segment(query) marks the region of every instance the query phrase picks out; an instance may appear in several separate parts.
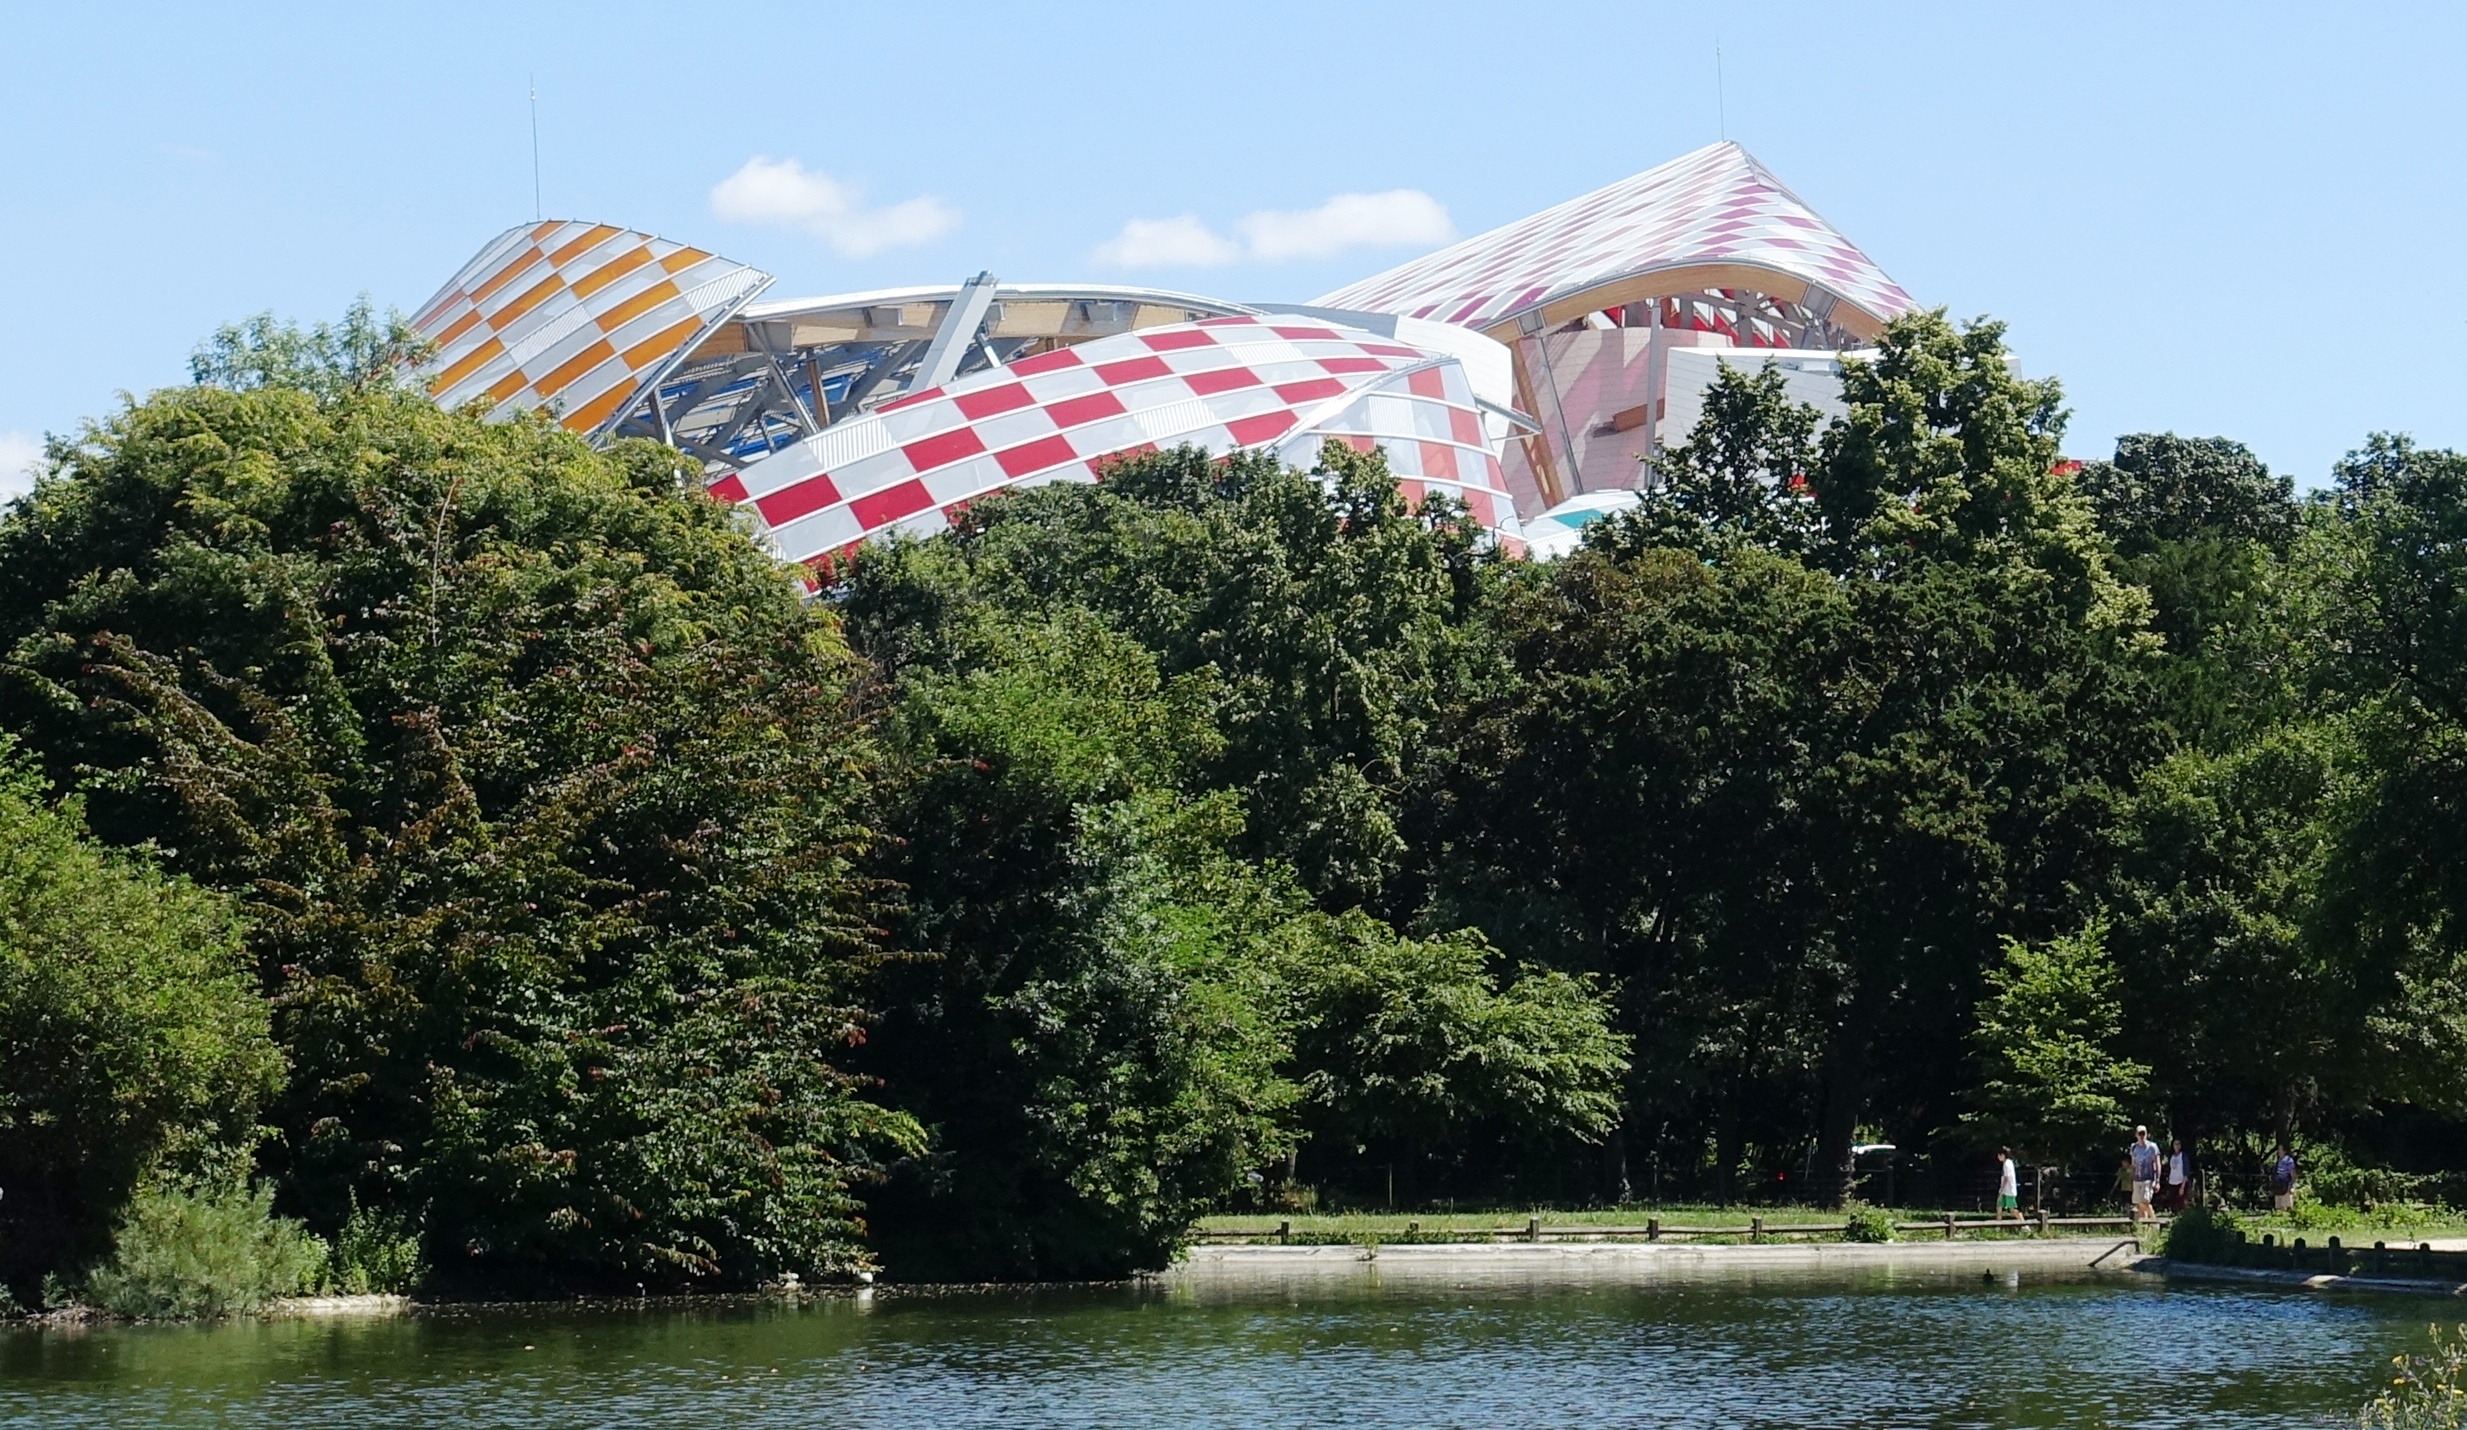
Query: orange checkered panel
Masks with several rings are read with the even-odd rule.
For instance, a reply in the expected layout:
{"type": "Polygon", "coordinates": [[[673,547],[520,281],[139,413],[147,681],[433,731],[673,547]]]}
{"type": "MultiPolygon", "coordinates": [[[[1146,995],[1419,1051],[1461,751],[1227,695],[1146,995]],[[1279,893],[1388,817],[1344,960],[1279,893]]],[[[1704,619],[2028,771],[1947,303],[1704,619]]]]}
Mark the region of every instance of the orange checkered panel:
{"type": "Polygon", "coordinates": [[[617,420],[661,371],[773,281],[759,270],[652,235],[603,224],[557,220],[512,229],[495,238],[413,317],[414,327],[437,346],[425,374],[431,392],[447,407],[483,401],[492,417],[545,407],[569,430],[593,435],[617,420]]]}

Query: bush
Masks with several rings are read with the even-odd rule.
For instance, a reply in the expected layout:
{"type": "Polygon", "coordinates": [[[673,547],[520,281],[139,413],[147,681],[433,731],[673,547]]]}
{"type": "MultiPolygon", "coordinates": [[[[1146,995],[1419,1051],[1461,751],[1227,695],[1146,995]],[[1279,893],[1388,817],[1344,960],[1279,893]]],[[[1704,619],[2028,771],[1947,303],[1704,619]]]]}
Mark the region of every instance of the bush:
{"type": "Polygon", "coordinates": [[[52,804],[46,788],[7,734],[0,734],[0,1188],[0,1279],[29,1291],[43,1275],[93,1261],[107,1249],[112,1225],[136,1186],[160,1173],[229,1176],[255,1142],[258,1110],[281,1084],[284,1066],[269,1034],[269,1009],[255,988],[235,910],[228,900],[158,871],[147,858],[106,851],[85,836],[78,800],[52,804]]]}
{"type": "Polygon", "coordinates": [[[2223,1264],[2231,1263],[2244,1232],[2244,1223],[2233,1213],[2222,1208],[2193,1207],[2178,1215],[2162,1234],[2159,1249],[2164,1255],[2177,1260],[2223,1264]]]}
{"type": "Polygon", "coordinates": [[[331,1290],[345,1295],[396,1294],[412,1290],[426,1277],[427,1267],[417,1226],[406,1215],[362,1208],[356,1205],[334,1241],[328,1285],[331,1290]]]}
{"type": "Polygon", "coordinates": [[[2456,1327],[2446,1334],[2438,1325],[2431,1328],[2432,1349],[2423,1356],[2400,1356],[2392,1359],[2396,1372],[2389,1387],[2365,1406],[2359,1421],[2366,1430],[2454,1430],[2467,1424],[2467,1326],[2456,1327]]]}
{"type": "Polygon", "coordinates": [[[327,1246],[298,1222],[271,1214],[272,1188],[150,1189],[135,1196],[118,1228],[112,1259],[93,1273],[88,1285],[89,1298],[112,1313],[142,1319],[207,1318],[255,1311],[273,1299],[314,1290],[321,1284],[327,1263],[327,1246]]]}
{"type": "Polygon", "coordinates": [[[1848,1219],[1844,1234],[1844,1241],[1856,1243],[1888,1243],[1896,1240],[1892,1217],[1888,1211],[1861,1203],[1852,1203],[1848,1209],[1848,1219]]]}

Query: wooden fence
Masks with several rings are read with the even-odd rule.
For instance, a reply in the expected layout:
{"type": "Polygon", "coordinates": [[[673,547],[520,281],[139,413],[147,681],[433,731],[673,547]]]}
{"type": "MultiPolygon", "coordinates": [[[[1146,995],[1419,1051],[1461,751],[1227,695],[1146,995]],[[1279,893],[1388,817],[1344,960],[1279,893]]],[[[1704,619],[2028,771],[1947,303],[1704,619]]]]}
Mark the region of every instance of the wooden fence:
{"type": "MultiPolygon", "coordinates": [[[[1532,1216],[1522,1226],[1503,1225],[1486,1228],[1423,1228],[1420,1222],[1408,1222],[1403,1233],[1347,1233],[1296,1229],[1290,1220],[1263,1227],[1202,1228],[1191,1232],[1190,1240],[1203,1243],[1338,1244],[1374,1240],[1389,1244],[1620,1241],[1660,1242],[1710,1240],[1762,1242],[1817,1237],[1857,1239],[1865,1228],[1858,1217],[1834,1222],[1769,1222],[1757,1216],[1746,1225],[1690,1226],[1649,1218],[1641,1225],[1570,1223],[1552,1225],[1532,1216]]],[[[1966,1232],[2020,1232],[2043,1237],[2074,1228],[2130,1230],[2137,1225],[2131,1217],[2059,1217],[2040,1212],[2023,1220],[1963,1217],[1948,1212],[1939,1219],[1890,1223],[1897,1237],[1954,1240],[1966,1232]]],[[[2154,1229],[2159,1223],[2139,1223],[2154,1229]]]]}

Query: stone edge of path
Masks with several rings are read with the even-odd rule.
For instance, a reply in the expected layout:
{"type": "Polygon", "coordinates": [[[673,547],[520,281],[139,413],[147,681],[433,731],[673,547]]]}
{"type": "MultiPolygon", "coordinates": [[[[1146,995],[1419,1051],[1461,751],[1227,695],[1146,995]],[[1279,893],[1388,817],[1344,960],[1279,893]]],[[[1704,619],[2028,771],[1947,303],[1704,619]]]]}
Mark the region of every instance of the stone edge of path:
{"type": "Polygon", "coordinates": [[[2129,1269],[2161,1275],[2169,1279],[2263,1285],[2316,1291],[2421,1295],[2467,1297],[2467,1283],[2438,1279],[2341,1275],[2284,1270],[2232,1267],[2174,1261],[2154,1255],[2134,1261],[2129,1269]]]}
{"type": "Polygon", "coordinates": [[[1162,1276],[1185,1277],[1319,1271],[1477,1270],[1620,1271],[1882,1266],[1955,1267],[2120,1265],[2139,1253],[2132,1238],[2061,1237],[2042,1240],[1744,1245],[1613,1242],[1392,1244],[1373,1248],[1360,1245],[1247,1245],[1194,1247],[1162,1276]]]}

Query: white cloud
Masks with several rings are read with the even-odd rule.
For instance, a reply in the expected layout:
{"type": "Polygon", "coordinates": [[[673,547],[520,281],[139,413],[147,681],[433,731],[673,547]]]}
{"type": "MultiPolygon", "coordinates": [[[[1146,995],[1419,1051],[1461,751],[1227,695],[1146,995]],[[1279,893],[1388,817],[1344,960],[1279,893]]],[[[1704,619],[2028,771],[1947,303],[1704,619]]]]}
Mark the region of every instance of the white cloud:
{"type": "Polygon", "coordinates": [[[1326,258],[1355,247],[1434,246],[1453,240],[1455,233],[1447,210],[1428,194],[1408,188],[1374,193],[1340,193],[1314,209],[1292,211],[1260,211],[1247,216],[1238,225],[1255,256],[1266,261],[1326,258]]]}
{"type": "Polygon", "coordinates": [[[43,444],[40,439],[22,431],[0,431],[0,501],[8,500],[30,489],[33,485],[35,468],[43,456],[43,444]]]}
{"type": "Polygon", "coordinates": [[[1213,232],[1195,216],[1187,215],[1164,219],[1130,219],[1117,236],[1097,249],[1094,257],[1101,263],[1124,267],[1215,266],[1237,261],[1245,255],[1242,246],[1213,232]]]}
{"type": "Polygon", "coordinates": [[[1417,190],[1399,189],[1375,193],[1342,193],[1309,210],[1257,210],[1236,222],[1239,239],[1217,234],[1194,216],[1129,220],[1118,235],[1094,251],[1098,262],[1125,267],[1216,266],[1247,260],[1273,262],[1330,257],[1355,247],[1436,246],[1456,237],[1447,209],[1429,195],[1417,190]]]}
{"type": "Polygon", "coordinates": [[[720,220],[797,228],[824,240],[846,256],[861,258],[890,249],[927,243],[951,233],[961,222],[959,211],[937,199],[923,196],[880,208],[866,208],[860,187],[805,168],[797,159],[774,160],[757,155],[713,188],[709,196],[712,213],[720,220]]]}

